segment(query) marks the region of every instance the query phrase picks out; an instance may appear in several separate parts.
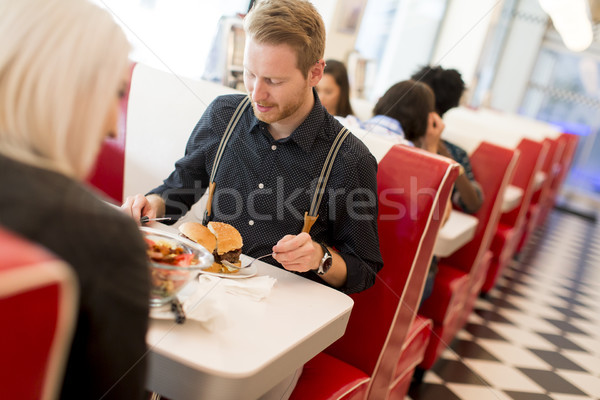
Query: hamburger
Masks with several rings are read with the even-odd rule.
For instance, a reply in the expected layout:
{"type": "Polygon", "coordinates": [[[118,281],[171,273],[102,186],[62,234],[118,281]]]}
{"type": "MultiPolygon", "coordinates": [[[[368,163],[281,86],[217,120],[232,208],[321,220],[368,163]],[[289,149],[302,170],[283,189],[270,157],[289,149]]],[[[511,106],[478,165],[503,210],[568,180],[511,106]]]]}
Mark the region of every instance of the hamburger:
{"type": "Polygon", "coordinates": [[[239,269],[230,268],[222,264],[221,261],[225,260],[237,266],[241,266],[240,256],[242,251],[243,241],[240,233],[232,226],[226,223],[216,222],[209,222],[208,227],[199,223],[191,222],[186,222],[179,227],[179,230],[182,235],[204,247],[213,254],[215,261],[211,267],[204,269],[207,271],[221,273],[237,273],[239,269]]]}

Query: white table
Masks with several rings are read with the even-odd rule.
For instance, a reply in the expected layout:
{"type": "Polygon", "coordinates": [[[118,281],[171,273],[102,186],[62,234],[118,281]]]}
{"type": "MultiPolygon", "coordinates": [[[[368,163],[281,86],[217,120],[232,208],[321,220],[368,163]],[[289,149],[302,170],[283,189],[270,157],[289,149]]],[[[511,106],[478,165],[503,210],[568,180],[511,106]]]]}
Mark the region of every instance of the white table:
{"type": "Polygon", "coordinates": [[[176,400],[195,399],[255,399],[293,372],[344,334],[353,304],[350,297],[338,291],[262,262],[258,261],[258,275],[268,275],[277,279],[268,297],[258,302],[247,297],[221,293],[225,317],[226,326],[211,332],[198,321],[189,319],[180,326],[168,320],[152,320],[147,336],[147,342],[150,348],[147,389],[176,400]]]}
{"type": "Polygon", "coordinates": [[[448,219],[444,225],[440,230],[436,239],[433,254],[439,257],[447,257],[464,245],[473,239],[476,228],[478,224],[478,219],[473,216],[456,210],[452,210],[448,219]]]}
{"type": "Polygon", "coordinates": [[[533,185],[534,189],[533,190],[534,192],[540,189],[543,185],[547,178],[547,174],[546,173],[542,171],[537,171],[534,177],[534,181],[533,185]]]}
{"type": "Polygon", "coordinates": [[[511,211],[517,207],[521,202],[523,195],[523,189],[513,185],[508,185],[504,193],[503,200],[501,207],[501,212],[503,213],[511,211]]]}

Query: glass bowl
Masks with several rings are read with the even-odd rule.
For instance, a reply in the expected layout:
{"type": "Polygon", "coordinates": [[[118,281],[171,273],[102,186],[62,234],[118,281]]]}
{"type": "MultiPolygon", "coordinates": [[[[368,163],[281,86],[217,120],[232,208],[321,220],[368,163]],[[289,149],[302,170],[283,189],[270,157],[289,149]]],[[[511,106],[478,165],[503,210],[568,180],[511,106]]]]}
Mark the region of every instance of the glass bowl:
{"type": "Polygon", "coordinates": [[[150,307],[159,307],[170,303],[183,287],[197,276],[199,270],[211,266],[214,260],[212,254],[200,245],[177,234],[157,229],[146,227],[139,227],[148,245],[147,252],[150,259],[151,279],[151,286],[150,307]]]}

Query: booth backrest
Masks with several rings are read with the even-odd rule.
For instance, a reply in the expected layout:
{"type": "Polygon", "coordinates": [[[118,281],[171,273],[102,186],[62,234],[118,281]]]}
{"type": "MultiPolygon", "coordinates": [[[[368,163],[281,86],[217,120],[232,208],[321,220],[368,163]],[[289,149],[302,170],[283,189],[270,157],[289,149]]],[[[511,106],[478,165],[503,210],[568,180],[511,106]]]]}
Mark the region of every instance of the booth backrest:
{"type": "Polygon", "coordinates": [[[378,178],[379,215],[378,220],[380,247],[385,266],[380,272],[373,287],[363,292],[352,295],[355,303],[345,335],[325,351],[331,355],[362,370],[372,378],[369,397],[377,398],[387,392],[407,334],[416,312],[431,259],[434,244],[453,184],[458,174],[458,165],[451,160],[402,145],[394,145],[379,163],[378,178]]]}
{"type": "MultiPolygon", "coordinates": [[[[121,101],[121,112],[118,127],[117,137],[105,139],[98,155],[96,162],[88,179],[88,183],[97,188],[116,204],[121,204],[123,199],[123,188],[125,157],[126,131],[127,131],[126,122],[129,100],[129,89],[125,96],[121,101]]],[[[131,65],[130,73],[132,73],[136,63],[131,65]]]]}
{"type": "Polygon", "coordinates": [[[475,215],[478,220],[478,224],[473,239],[448,257],[442,260],[442,262],[469,273],[473,267],[479,263],[490,245],[498,224],[504,193],[506,188],[512,180],[520,151],[497,146],[483,141],[470,157],[472,169],[476,179],[482,189],[484,200],[481,207],[475,215]]]}
{"type": "Polygon", "coordinates": [[[53,399],[58,398],[76,320],[78,292],[76,279],[70,267],[41,247],[0,228],[0,327],[1,358],[0,371],[0,386],[2,393],[1,397],[7,399],[53,399]]]}
{"type": "Polygon", "coordinates": [[[125,152],[124,197],[139,193],[144,193],[161,184],[174,168],[174,163],[183,156],[187,141],[194,127],[207,107],[216,96],[240,92],[233,89],[207,81],[183,78],[173,74],[155,69],[138,63],[133,71],[126,120],[127,132],[125,152]]]}
{"type": "Polygon", "coordinates": [[[510,212],[502,214],[501,221],[505,226],[519,226],[524,220],[534,192],[535,180],[535,176],[541,169],[546,157],[548,149],[548,144],[530,140],[531,139],[523,139],[517,148],[520,150],[520,155],[511,184],[523,190],[523,196],[519,205],[510,212]]]}

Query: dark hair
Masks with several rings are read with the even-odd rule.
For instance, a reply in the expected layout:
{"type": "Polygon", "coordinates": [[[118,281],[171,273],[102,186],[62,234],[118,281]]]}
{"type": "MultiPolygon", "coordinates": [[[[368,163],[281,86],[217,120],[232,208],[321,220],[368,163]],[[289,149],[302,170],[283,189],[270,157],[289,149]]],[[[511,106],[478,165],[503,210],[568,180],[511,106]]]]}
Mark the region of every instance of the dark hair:
{"type": "Polygon", "coordinates": [[[425,135],[428,124],[429,113],[434,111],[435,101],[435,97],[430,87],[426,84],[410,80],[397,83],[388,89],[386,93],[379,99],[373,110],[374,115],[383,115],[399,120],[407,140],[413,141],[425,135]]]}
{"type": "Polygon", "coordinates": [[[324,74],[330,74],[334,79],[340,89],[340,93],[337,105],[336,106],[336,114],[343,117],[354,114],[351,106],[350,99],[349,79],[346,67],[342,62],[331,59],[326,61],[326,65],[324,69],[324,74]]]}
{"type": "Polygon", "coordinates": [[[424,66],[412,75],[411,79],[424,83],[430,86],[434,93],[436,100],[435,107],[437,113],[441,116],[450,109],[458,106],[461,97],[465,88],[465,84],[459,72],[454,69],[445,69],[439,66],[424,66]]]}

